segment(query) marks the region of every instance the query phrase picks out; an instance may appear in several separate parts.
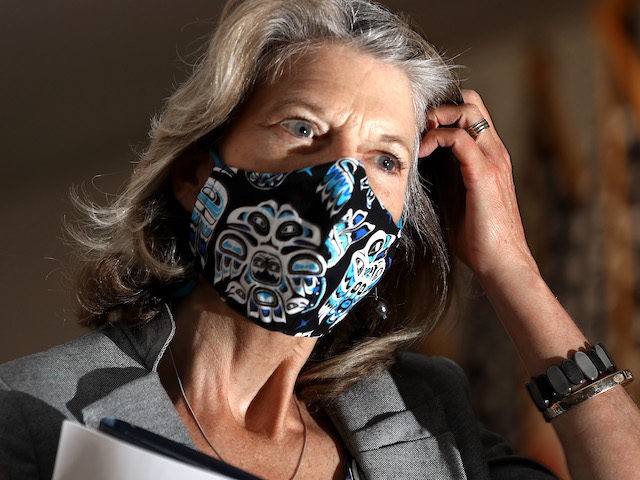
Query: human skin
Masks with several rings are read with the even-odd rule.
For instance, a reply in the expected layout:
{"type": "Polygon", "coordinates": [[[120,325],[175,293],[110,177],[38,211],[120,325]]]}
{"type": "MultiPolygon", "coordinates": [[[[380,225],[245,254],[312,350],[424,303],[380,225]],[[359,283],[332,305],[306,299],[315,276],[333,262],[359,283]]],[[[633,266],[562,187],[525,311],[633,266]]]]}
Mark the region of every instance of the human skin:
{"type": "MultiPolygon", "coordinates": [[[[410,85],[406,76],[399,68],[347,47],[331,45],[295,60],[290,69],[274,83],[259,86],[224,135],[219,152],[227,165],[248,170],[273,172],[288,171],[349,157],[362,161],[374,193],[398,222],[402,213],[410,166],[415,156],[417,129],[410,85]]],[[[201,280],[194,292],[181,303],[176,312],[177,331],[171,347],[189,400],[205,431],[225,460],[267,478],[290,478],[301,450],[303,428],[294,401],[294,385],[315,344],[315,339],[294,337],[266,330],[228,308],[209,284],[201,280]]],[[[340,440],[321,413],[312,414],[300,404],[308,432],[306,451],[298,478],[344,478],[340,440]]],[[[205,154],[176,164],[173,178],[174,194],[187,212],[192,212],[198,193],[211,171],[211,160],[205,154]]],[[[165,355],[159,369],[162,380],[198,449],[215,455],[199,431],[179,393],[171,365],[165,355]]]]}

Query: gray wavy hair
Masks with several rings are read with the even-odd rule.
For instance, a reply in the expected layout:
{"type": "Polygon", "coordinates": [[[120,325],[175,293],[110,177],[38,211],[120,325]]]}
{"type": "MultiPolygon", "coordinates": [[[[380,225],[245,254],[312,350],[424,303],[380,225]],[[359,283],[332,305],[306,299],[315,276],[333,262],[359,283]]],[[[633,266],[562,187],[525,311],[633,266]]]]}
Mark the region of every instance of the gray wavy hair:
{"type": "MultiPolygon", "coordinates": [[[[196,141],[206,134],[223,130],[260,82],[275,81],[292,59],[320,45],[331,43],[345,45],[397,66],[405,72],[412,86],[416,118],[416,156],[427,108],[459,99],[458,84],[451,67],[427,41],[398,16],[377,4],[363,0],[247,0],[228,2],[207,47],[188,79],[168,99],[163,110],[152,122],[150,141],[122,194],[109,206],[100,206],[75,196],[74,200],[87,217],[72,233],[80,246],[82,266],[77,277],[76,297],[79,303],[81,325],[96,327],[108,323],[138,324],[152,320],[180,282],[193,274],[192,261],[185,248],[189,218],[177,205],[171,189],[171,171],[176,160],[190,154],[196,141]]],[[[449,258],[438,216],[413,165],[404,212],[405,236],[404,252],[378,288],[381,296],[390,298],[393,290],[394,314],[385,321],[372,314],[373,301],[363,300],[332,334],[322,338],[299,380],[299,390],[308,400],[331,397],[372,369],[384,367],[392,361],[394,351],[428,330],[441,315],[448,301],[449,258]]]]}

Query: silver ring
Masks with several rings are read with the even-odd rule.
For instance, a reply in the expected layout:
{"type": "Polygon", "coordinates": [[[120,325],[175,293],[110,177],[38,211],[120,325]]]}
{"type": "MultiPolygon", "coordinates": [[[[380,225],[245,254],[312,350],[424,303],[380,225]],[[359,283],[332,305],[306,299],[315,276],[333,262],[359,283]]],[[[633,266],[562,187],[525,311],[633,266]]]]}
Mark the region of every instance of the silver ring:
{"type": "Polygon", "coordinates": [[[480,133],[491,127],[486,119],[483,118],[465,129],[468,134],[470,135],[473,140],[476,140],[480,133]]]}

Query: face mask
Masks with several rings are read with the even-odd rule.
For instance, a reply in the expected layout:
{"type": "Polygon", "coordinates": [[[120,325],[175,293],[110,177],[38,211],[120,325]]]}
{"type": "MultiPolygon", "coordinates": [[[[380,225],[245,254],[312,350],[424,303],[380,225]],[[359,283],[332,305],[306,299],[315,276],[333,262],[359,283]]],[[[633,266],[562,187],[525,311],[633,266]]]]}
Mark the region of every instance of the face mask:
{"type": "Polygon", "coordinates": [[[191,220],[189,238],[198,271],[211,283],[227,304],[246,317],[265,328],[291,335],[322,336],[342,320],[353,306],[363,298],[380,279],[391,263],[396,243],[401,234],[401,222],[395,224],[391,215],[379,202],[371,189],[364,168],[356,159],[344,158],[334,162],[285,173],[257,173],[228,167],[213,153],[215,167],[198,196],[191,220]]]}

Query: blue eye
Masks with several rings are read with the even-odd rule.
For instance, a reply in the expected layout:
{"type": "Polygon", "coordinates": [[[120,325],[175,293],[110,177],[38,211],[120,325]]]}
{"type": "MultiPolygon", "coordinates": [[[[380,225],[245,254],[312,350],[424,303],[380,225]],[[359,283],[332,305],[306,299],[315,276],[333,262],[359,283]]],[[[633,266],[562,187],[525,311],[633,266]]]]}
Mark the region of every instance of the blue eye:
{"type": "Polygon", "coordinates": [[[294,135],[298,137],[309,138],[313,138],[314,136],[313,126],[308,122],[301,120],[287,120],[280,123],[287,130],[294,135]]]}
{"type": "Polygon", "coordinates": [[[394,172],[399,169],[399,163],[398,159],[391,155],[386,154],[382,154],[377,157],[376,161],[378,165],[383,171],[388,172],[394,172]]]}

